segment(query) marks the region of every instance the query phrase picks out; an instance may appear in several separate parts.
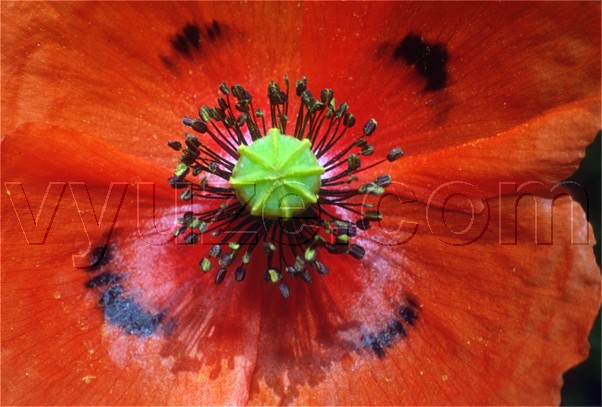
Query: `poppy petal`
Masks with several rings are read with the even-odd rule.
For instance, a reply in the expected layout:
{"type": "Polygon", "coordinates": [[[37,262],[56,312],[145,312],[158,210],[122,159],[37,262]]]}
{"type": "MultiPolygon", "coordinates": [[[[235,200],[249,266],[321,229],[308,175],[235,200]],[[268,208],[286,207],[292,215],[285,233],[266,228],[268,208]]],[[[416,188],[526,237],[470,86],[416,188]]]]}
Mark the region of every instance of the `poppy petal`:
{"type": "Polygon", "coordinates": [[[392,170],[409,188],[416,199],[434,205],[443,205],[447,190],[452,187],[455,193],[462,194],[463,198],[447,204],[451,208],[483,211],[483,198],[516,193],[528,193],[546,188],[550,188],[573,173],[577,168],[587,146],[593,139],[600,128],[600,101],[584,101],[555,109],[519,126],[494,136],[488,136],[460,145],[423,154],[407,156],[392,170]]]}
{"type": "Polygon", "coordinates": [[[335,87],[337,100],[347,100],[355,110],[378,118],[384,147],[402,140],[407,153],[415,154],[456,145],[504,132],[553,108],[590,97],[599,98],[600,79],[599,4],[503,4],[484,3],[468,8],[455,4],[354,3],[343,9],[332,3],[315,2],[298,7],[291,3],[254,3],[239,7],[232,3],[212,4],[210,8],[193,3],[145,4],[46,4],[6,6],[5,15],[14,23],[4,28],[3,101],[3,133],[26,121],[47,121],[80,129],[130,151],[166,163],[161,144],[180,132],[179,119],[205,103],[212,103],[215,87],[223,80],[245,83],[254,95],[265,99],[265,82],[288,72],[292,78],[305,73],[318,89],[326,86],[335,87]],[[148,134],[161,142],[141,143],[148,134]]]}
{"type": "MultiPolygon", "coordinates": [[[[396,283],[385,285],[385,290],[365,288],[371,295],[369,304],[362,296],[358,297],[359,306],[341,298],[351,322],[358,308],[382,300],[382,304],[371,307],[372,315],[363,321],[364,338],[359,345],[360,353],[352,352],[341,357],[329,366],[313,365],[312,376],[320,379],[316,382],[308,381],[293,394],[286,386],[275,387],[271,382],[255,383],[256,402],[270,403],[402,405],[468,404],[472,405],[559,404],[562,373],[585,358],[589,349],[587,336],[600,305],[600,275],[591,248],[593,241],[592,232],[579,205],[566,196],[560,196],[555,200],[539,197],[521,199],[517,220],[515,211],[518,195],[491,201],[490,212],[474,222],[486,231],[479,239],[467,245],[457,232],[472,221],[470,215],[448,211],[443,222],[438,212],[423,220],[416,235],[400,247],[387,247],[380,240],[368,250],[367,275],[377,274],[396,283]],[[516,243],[511,239],[518,221],[516,243]]],[[[392,225],[407,217],[416,220],[424,209],[417,207],[391,219],[392,225]]],[[[270,354],[260,350],[260,358],[266,357],[257,374],[274,369],[270,354]]],[[[336,293],[339,287],[327,285],[331,293],[336,293]]],[[[390,239],[390,231],[380,236],[390,239]]]]}
{"type": "Polygon", "coordinates": [[[278,25],[262,23],[252,15],[281,15],[294,20],[300,11],[294,4],[256,3],[242,9],[233,3],[214,3],[210,8],[193,3],[170,3],[161,4],[141,3],[65,3],[9,4],[3,10],[6,20],[13,22],[3,26],[3,113],[2,134],[25,122],[47,122],[66,127],[71,127],[105,140],[129,152],[167,165],[171,160],[164,147],[165,142],[182,133],[181,118],[194,113],[201,105],[214,102],[217,87],[223,81],[239,81],[265,94],[265,78],[280,77],[299,65],[299,56],[289,44],[297,44],[298,33],[281,29],[278,25]],[[278,59],[269,64],[255,56],[254,44],[273,45],[278,52],[278,59]],[[241,55],[252,59],[240,61],[241,55]]]}
{"type": "MultiPolygon", "coordinates": [[[[80,132],[54,126],[27,124],[6,136],[2,143],[4,187],[7,193],[3,194],[2,251],[2,402],[8,404],[101,404],[109,400],[113,404],[241,404],[247,400],[256,349],[252,344],[258,324],[252,313],[238,319],[241,309],[253,309],[248,304],[237,300],[238,287],[230,285],[227,291],[202,290],[202,303],[192,302],[194,308],[186,307],[190,284],[199,273],[198,266],[182,259],[182,248],[168,244],[174,221],[173,206],[174,196],[164,180],[170,172],[124,154],[112,146],[80,132]],[[197,338],[202,332],[210,338],[215,332],[209,323],[212,313],[210,303],[224,304],[225,308],[218,316],[229,322],[229,330],[217,331],[217,347],[208,340],[198,344],[203,350],[203,358],[196,357],[197,338]],[[175,308],[174,303],[183,308],[181,327],[173,333],[175,320],[164,313],[175,308]],[[152,194],[147,197],[139,193],[147,190],[152,194]]],[[[198,263],[198,250],[192,254],[198,263]]]]}
{"type": "Polygon", "coordinates": [[[365,3],[343,8],[335,3],[314,2],[306,4],[308,24],[304,24],[303,67],[309,78],[320,86],[333,86],[341,100],[346,100],[355,111],[373,115],[379,121],[379,148],[391,148],[401,143],[408,156],[462,144],[507,131],[545,113],[553,108],[589,98],[600,100],[600,4],[507,3],[499,4],[484,2],[467,7],[460,3],[365,3]],[[312,71],[312,66],[325,66],[334,68],[312,71]]]}

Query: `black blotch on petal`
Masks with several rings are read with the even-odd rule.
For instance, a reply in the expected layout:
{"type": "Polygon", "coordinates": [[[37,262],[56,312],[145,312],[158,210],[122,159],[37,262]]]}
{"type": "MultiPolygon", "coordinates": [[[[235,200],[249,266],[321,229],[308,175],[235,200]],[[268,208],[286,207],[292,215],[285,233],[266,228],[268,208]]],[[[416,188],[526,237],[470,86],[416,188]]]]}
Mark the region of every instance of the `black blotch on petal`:
{"type": "Polygon", "coordinates": [[[397,45],[393,54],[393,59],[396,60],[402,59],[408,65],[413,66],[418,75],[428,80],[424,90],[431,91],[435,91],[443,89],[447,83],[448,75],[446,69],[449,55],[443,43],[428,43],[423,37],[411,32],[397,45]]]}
{"type": "Polygon", "coordinates": [[[416,319],[418,319],[418,314],[415,310],[418,308],[418,304],[411,298],[407,298],[405,304],[401,304],[399,308],[399,313],[405,322],[412,326],[416,325],[416,319]]]}
{"type": "Polygon", "coordinates": [[[181,55],[189,59],[193,57],[193,49],[197,51],[200,49],[202,40],[200,28],[195,24],[191,23],[187,23],[180,31],[171,38],[171,45],[174,50],[181,55]]]}
{"type": "Polygon", "coordinates": [[[403,325],[399,320],[395,319],[387,326],[387,330],[390,336],[394,338],[399,337],[406,337],[407,333],[403,325]]]}
{"type": "Polygon", "coordinates": [[[395,313],[389,322],[381,329],[376,332],[365,335],[361,338],[362,346],[368,349],[381,359],[386,355],[386,349],[392,347],[399,341],[408,337],[407,327],[404,322],[413,328],[418,317],[417,310],[417,303],[412,299],[407,297],[404,303],[399,306],[398,313],[395,313]],[[398,319],[401,314],[402,320],[398,319]]]}
{"type": "Polygon", "coordinates": [[[102,244],[92,249],[90,253],[89,260],[90,265],[86,268],[84,270],[93,272],[97,270],[101,267],[109,263],[113,256],[113,247],[109,244],[102,244]]]}
{"type": "Polygon", "coordinates": [[[185,37],[189,44],[193,47],[198,50],[200,48],[201,40],[200,30],[198,26],[194,24],[187,24],[183,29],[183,33],[185,37]]]}
{"type": "Polygon", "coordinates": [[[170,59],[166,56],[165,55],[161,55],[159,56],[161,61],[166,68],[170,69],[170,70],[174,68],[174,66],[170,59]]]}
{"type": "Polygon", "coordinates": [[[214,41],[221,37],[222,30],[220,25],[218,21],[214,20],[213,20],[211,24],[206,26],[206,29],[209,40],[214,41]]]}
{"type": "Polygon", "coordinates": [[[191,56],[191,52],[189,43],[185,35],[178,34],[171,38],[171,44],[175,51],[188,58],[192,57],[191,56]]]}
{"type": "Polygon", "coordinates": [[[107,285],[113,285],[120,281],[121,277],[111,272],[103,272],[87,281],[84,285],[88,288],[93,288],[102,286],[107,285]]]}
{"type": "Polygon", "coordinates": [[[408,323],[409,325],[414,326],[417,318],[417,314],[415,310],[410,305],[402,304],[400,307],[399,312],[404,321],[408,323]]]}
{"type": "Polygon", "coordinates": [[[104,307],[104,317],[107,322],[123,329],[126,333],[146,337],[153,333],[163,318],[163,314],[152,315],[151,313],[145,311],[132,297],[123,297],[123,288],[118,285],[113,285],[104,292],[99,304],[104,307]]]}
{"type": "Polygon", "coordinates": [[[373,351],[375,355],[381,358],[385,356],[385,351],[382,343],[379,342],[378,338],[372,335],[368,335],[370,336],[364,336],[362,339],[362,345],[367,348],[368,348],[373,351]]]}

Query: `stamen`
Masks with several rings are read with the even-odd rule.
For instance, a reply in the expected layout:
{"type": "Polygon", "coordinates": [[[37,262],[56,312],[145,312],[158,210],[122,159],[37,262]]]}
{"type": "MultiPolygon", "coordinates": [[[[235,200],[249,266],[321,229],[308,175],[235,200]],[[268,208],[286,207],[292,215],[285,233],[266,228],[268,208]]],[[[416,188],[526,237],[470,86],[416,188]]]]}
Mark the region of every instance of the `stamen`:
{"type": "Polygon", "coordinates": [[[328,266],[319,259],[321,250],[362,260],[366,250],[354,241],[359,232],[369,231],[371,222],[380,222],[384,215],[359,198],[366,195],[381,196],[393,180],[388,173],[354,188],[345,186],[359,181],[358,174],[386,162],[393,162],[403,156],[402,150],[396,147],[380,160],[372,159],[378,149],[365,138],[374,136],[378,122],[371,118],[365,123],[360,136],[352,137],[356,119],[345,102],[336,106],[333,89],[322,89],[318,101],[307,88],[307,78],[296,81],[294,95],[299,101],[292,121],[289,115],[290,84],[286,75],[284,89],[277,82],[269,82],[267,90],[269,107],[265,112],[254,108],[252,95],[241,85],[227,86],[224,82],[218,87],[221,94],[215,107],[203,106],[198,110],[198,118],[183,117],[182,123],[200,136],[185,133],[185,142],[169,141],[168,146],[182,155],[168,181],[173,188],[181,190],[180,199],[190,201],[198,198],[208,203],[215,202],[218,206],[203,212],[187,211],[178,221],[179,225],[173,234],[187,244],[196,246],[206,232],[219,238],[219,243],[210,247],[198,266],[204,274],[216,269],[215,284],[222,285],[231,267],[235,281],[243,283],[249,270],[263,269],[263,279],[277,285],[282,296],[287,299],[291,293],[288,281],[297,278],[311,284],[313,272],[325,276],[330,272],[328,266]],[[229,186],[217,185],[220,180],[229,182],[229,186]],[[330,207],[339,208],[337,212],[330,211],[330,207]]]}

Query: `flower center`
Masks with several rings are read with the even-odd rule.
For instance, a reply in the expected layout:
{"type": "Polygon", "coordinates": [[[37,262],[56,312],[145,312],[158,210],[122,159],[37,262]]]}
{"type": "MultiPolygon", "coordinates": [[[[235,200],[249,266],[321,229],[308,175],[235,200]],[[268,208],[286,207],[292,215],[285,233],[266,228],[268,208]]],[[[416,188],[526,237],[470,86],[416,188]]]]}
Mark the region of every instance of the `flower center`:
{"type": "Polygon", "coordinates": [[[178,221],[180,225],[174,234],[188,244],[194,245],[202,241],[200,236],[209,232],[217,241],[200,260],[199,267],[206,274],[216,269],[215,284],[222,284],[229,270],[234,270],[234,279],[241,283],[249,270],[262,270],[263,279],[279,286],[282,297],[290,296],[289,284],[294,278],[310,284],[315,274],[327,275],[330,268],[320,260],[319,253],[325,251],[334,255],[347,255],[357,260],[363,259],[366,250],[354,240],[358,233],[367,231],[372,223],[382,220],[382,214],[370,204],[368,195],[382,195],[392,181],[388,174],[383,174],[368,182],[354,186],[364,172],[384,162],[393,162],[402,157],[402,150],[396,147],[382,158],[375,158],[375,148],[367,141],[376,131],[377,121],[369,118],[358,135],[354,129],[356,120],[344,102],[336,106],[333,89],[323,89],[318,100],[308,91],[306,77],[296,82],[294,95],[299,101],[295,120],[290,120],[289,92],[290,84],[286,76],[284,92],[275,81],[268,84],[269,113],[253,108],[253,96],[240,85],[229,87],[224,83],[219,87],[223,97],[218,97],[216,107],[203,106],[198,110],[199,118],[184,117],[183,124],[201,136],[186,133],[185,142],[169,141],[168,146],[183,153],[169,182],[173,188],[181,190],[180,199],[187,201],[201,198],[206,209],[200,212],[188,211],[178,221]]]}
{"type": "Polygon", "coordinates": [[[279,129],[271,128],[265,137],[256,140],[248,146],[241,145],[238,149],[240,156],[232,172],[230,183],[241,203],[249,203],[251,215],[289,219],[305,211],[309,205],[317,202],[320,185],[320,176],[325,172],[311,150],[311,142],[307,139],[300,140],[291,136],[281,134],[279,129]]]}

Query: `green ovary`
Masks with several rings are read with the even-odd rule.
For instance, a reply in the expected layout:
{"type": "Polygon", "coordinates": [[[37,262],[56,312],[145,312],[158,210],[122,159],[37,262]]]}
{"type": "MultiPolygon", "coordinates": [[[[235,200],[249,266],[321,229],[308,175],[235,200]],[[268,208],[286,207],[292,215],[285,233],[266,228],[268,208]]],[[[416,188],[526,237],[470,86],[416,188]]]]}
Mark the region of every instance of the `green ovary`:
{"type": "Polygon", "coordinates": [[[238,150],[240,157],[235,166],[229,181],[239,200],[244,206],[246,202],[252,215],[270,218],[282,218],[289,219],[304,212],[310,205],[317,202],[318,198],[317,194],[321,185],[321,176],[324,172],[324,168],[320,164],[311,150],[311,143],[306,139],[300,140],[294,137],[281,134],[278,129],[272,128],[266,136],[256,140],[248,146],[241,145],[238,150]]]}

